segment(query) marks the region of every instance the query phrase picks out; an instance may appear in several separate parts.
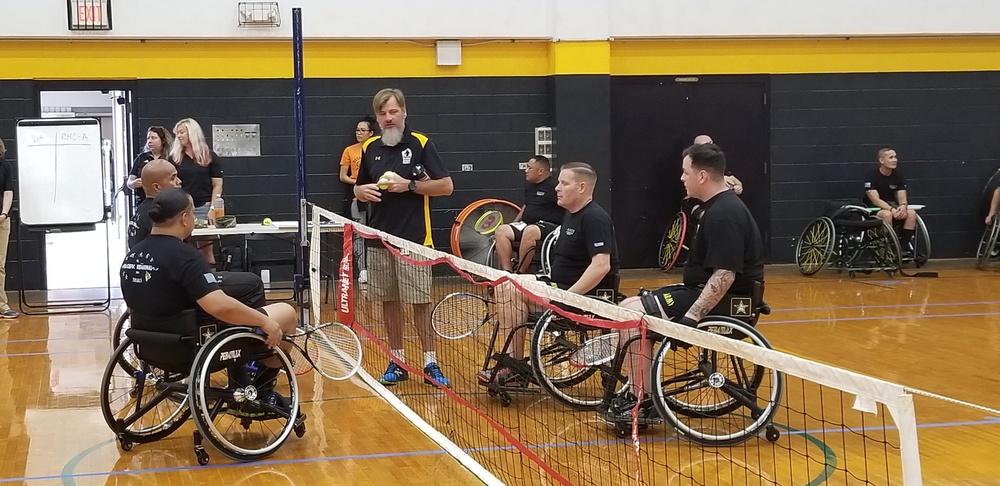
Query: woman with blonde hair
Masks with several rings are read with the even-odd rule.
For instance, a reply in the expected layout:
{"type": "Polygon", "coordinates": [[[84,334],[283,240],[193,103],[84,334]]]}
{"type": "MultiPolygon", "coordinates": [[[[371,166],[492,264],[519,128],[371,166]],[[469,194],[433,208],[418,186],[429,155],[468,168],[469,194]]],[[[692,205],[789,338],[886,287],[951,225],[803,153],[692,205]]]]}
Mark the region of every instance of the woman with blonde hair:
{"type": "MultiPolygon", "coordinates": [[[[213,201],[222,196],[223,182],[223,169],[218,157],[209,147],[204,133],[199,123],[189,117],[178,122],[174,128],[175,139],[170,150],[170,160],[177,165],[177,174],[183,189],[191,195],[194,202],[196,219],[206,220],[210,225],[215,223],[215,209],[225,209],[212,207],[213,201]]],[[[200,243],[199,247],[208,262],[214,266],[214,243],[200,243]]]]}
{"type": "Polygon", "coordinates": [[[148,128],[146,141],[145,150],[136,157],[134,161],[126,184],[129,189],[133,190],[135,197],[135,205],[137,206],[142,203],[146,196],[143,187],[140,175],[143,168],[149,161],[156,159],[167,159],[173,140],[172,134],[161,126],[152,126],[148,128]]]}
{"type": "Polygon", "coordinates": [[[0,317],[7,319],[15,319],[20,314],[9,307],[5,286],[6,280],[5,265],[11,227],[9,217],[13,199],[13,179],[11,166],[5,159],[5,145],[0,138],[0,189],[2,189],[2,208],[0,208],[0,317]]]}

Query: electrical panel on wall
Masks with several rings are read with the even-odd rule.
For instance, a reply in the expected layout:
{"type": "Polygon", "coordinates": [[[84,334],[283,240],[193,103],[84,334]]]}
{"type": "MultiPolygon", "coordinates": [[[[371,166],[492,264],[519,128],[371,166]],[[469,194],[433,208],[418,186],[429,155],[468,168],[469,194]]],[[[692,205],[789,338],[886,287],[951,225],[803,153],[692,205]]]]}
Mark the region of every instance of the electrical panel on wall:
{"type": "Polygon", "coordinates": [[[553,129],[550,127],[546,127],[536,127],[534,132],[535,138],[535,149],[534,153],[538,155],[544,155],[550,159],[554,159],[554,144],[553,129]]]}

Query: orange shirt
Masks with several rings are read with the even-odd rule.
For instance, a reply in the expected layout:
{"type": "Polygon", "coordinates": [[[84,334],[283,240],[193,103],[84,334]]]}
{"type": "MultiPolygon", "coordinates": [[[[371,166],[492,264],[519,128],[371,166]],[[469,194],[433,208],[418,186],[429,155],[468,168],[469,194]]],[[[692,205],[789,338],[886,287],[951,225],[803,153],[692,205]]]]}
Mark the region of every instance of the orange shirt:
{"type": "Polygon", "coordinates": [[[356,143],[344,149],[339,166],[350,166],[348,176],[354,179],[357,179],[362,155],[362,143],[356,143]]]}

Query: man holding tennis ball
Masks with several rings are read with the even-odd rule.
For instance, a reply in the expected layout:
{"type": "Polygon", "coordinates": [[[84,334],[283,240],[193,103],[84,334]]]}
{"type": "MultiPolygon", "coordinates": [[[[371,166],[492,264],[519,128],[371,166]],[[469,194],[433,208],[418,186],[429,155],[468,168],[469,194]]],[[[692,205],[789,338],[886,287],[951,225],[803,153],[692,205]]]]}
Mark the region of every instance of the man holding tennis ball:
{"type": "MultiPolygon", "coordinates": [[[[368,139],[362,146],[362,156],[354,193],[360,202],[369,202],[368,224],[377,229],[425,246],[433,247],[430,217],[430,197],[450,195],[453,191],[453,183],[434,144],[425,135],[411,130],[405,123],[407,113],[404,95],[400,90],[387,88],[378,92],[373,99],[373,108],[382,131],[382,135],[368,139]]],[[[395,361],[405,362],[403,336],[403,302],[412,305],[414,321],[423,351],[425,384],[434,384],[427,378],[444,386],[450,386],[450,382],[443,374],[437,362],[435,336],[431,323],[431,267],[416,265],[391,253],[379,240],[367,240],[366,261],[369,273],[369,295],[375,300],[382,302],[389,343],[394,357],[380,381],[383,385],[394,385],[409,379],[408,372],[395,361]]]]}

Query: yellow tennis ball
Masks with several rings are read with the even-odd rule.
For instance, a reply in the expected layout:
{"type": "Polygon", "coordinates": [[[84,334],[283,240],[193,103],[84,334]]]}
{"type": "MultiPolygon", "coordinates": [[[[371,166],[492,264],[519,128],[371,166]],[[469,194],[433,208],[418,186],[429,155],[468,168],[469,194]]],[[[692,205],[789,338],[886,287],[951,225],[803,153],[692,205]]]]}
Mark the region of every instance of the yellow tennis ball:
{"type": "Polygon", "coordinates": [[[264,218],[262,222],[263,225],[265,226],[269,226],[272,224],[272,220],[269,218],[264,218]]]}
{"type": "Polygon", "coordinates": [[[379,188],[383,190],[387,190],[390,186],[391,184],[389,180],[384,178],[379,180],[377,184],[379,188]]]}

